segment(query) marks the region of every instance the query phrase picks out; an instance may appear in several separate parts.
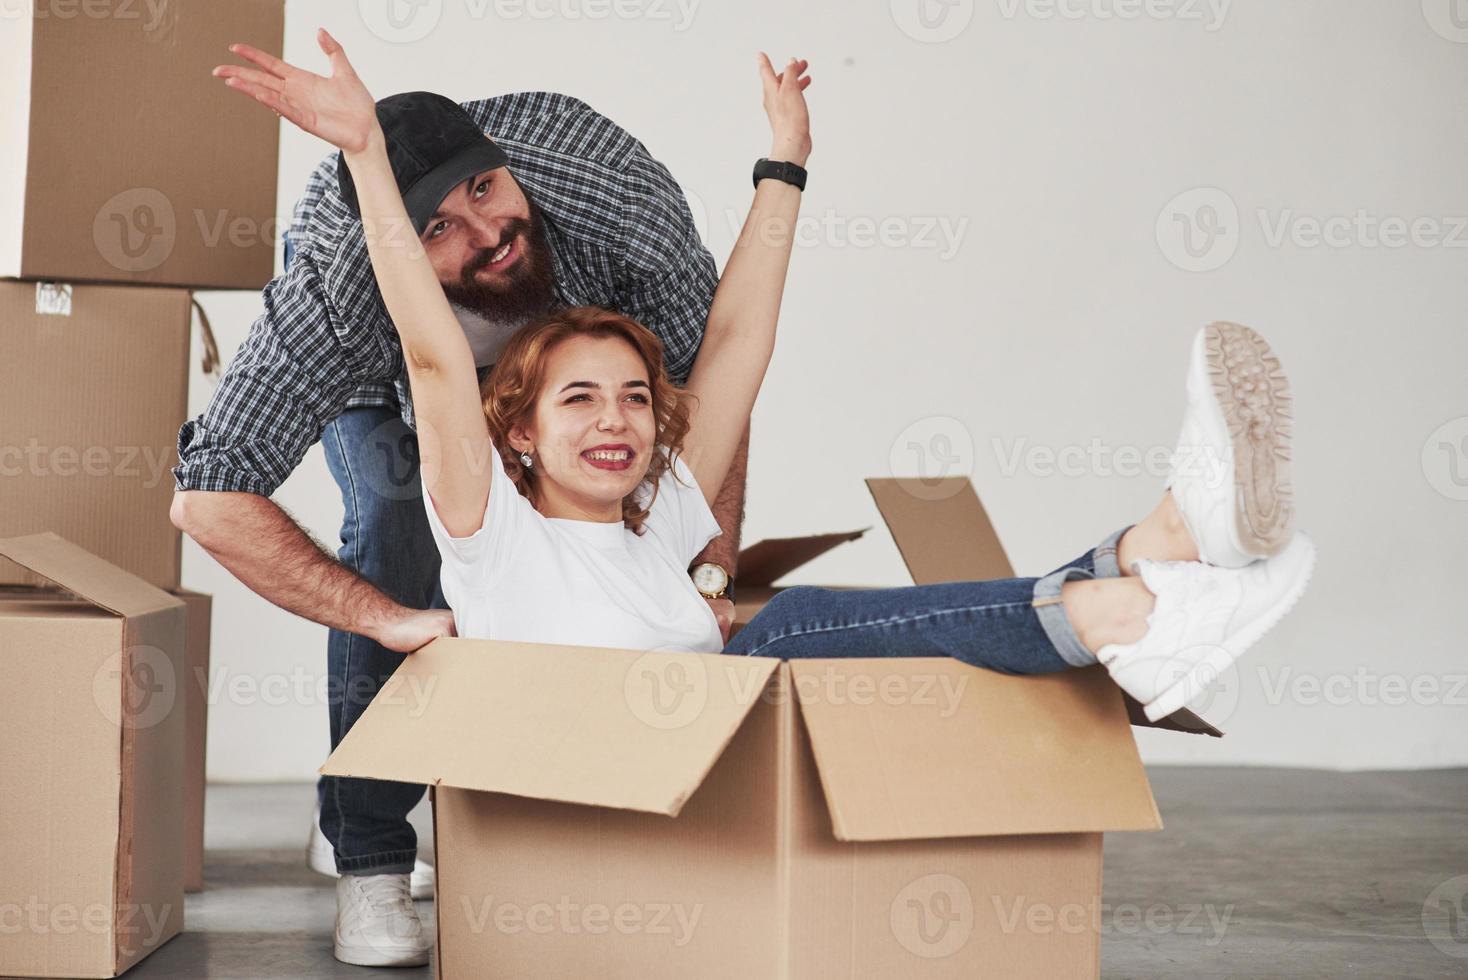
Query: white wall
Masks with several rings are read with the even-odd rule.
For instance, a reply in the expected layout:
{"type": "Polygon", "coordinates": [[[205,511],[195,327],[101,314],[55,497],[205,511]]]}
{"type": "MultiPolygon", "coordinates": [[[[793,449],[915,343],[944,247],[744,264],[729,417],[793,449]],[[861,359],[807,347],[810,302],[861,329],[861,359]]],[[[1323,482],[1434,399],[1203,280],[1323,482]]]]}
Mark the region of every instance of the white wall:
{"type": "MultiPolygon", "coordinates": [[[[374,34],[359,12],[381,19],[384,1],[288,5],[286,57],[319,70],[313,30],[321,22],[340,38],[375,94],[428,87],[461,99],[541,87],[578,95],[637,135],[685,184],[721,263],[751,192],[747,171],[768,146],[753,60],[756,49],[811,59],[814,150],[804,214],[813,224],[793,263],[778,355],[756,415],[745,540],[876,523],[863,476],[969,471],[1019,569],[1043,572],[1153,505],[1161,475],[1138,470],[1137,454],[1172,444],[1181,409],[1184,360],[1191,332],[1210,319],[1237,319],[1265,331],[1284,360],[1298,393],[1296,479],[1302,524],[1317,538],[1322,565],[1299,611],[1255,649],[1211,709],[1227,739],[1140,733],[1147,760],[1362,768],[1468,765],[1463,555],[1468,554],[1468,330],[1467,156],[1468,8],[1450,20],[1448,0],[1242,0],[1224,5],[1182,0],[951,0],[940,41],[923,41],[914,0],[862,3],[750,0],[619,0],[620,18],[597,0],[427,0],[408,27],[433,30],[420,40],[395,44],[374,34]],[[1443,232],[1392,248],[1370,222],[1438,219],[1443,232]],[[1174,213],[1206,221],[1208,206],[1222,217],[1193,260],[1177,238],[1174,213]],[[1309,222],[1356,216],[1335,245],[1312,244],[1309,222]],[[1048,468],[1043,452],[1070,453],[1065,473],[1048,468]]],[[[209,771],[214,780],[309,778],[328,750],[325,708],[309,687],[325,675],[324,631],[255,599],[190,543],[185,581],[217,595],[209,771]]],[[[880,530],[807,568],[798,581],[896,585],[906,578],[892,541],[880,530]]],[[[334,541],[341,504],[317,449],[277,497],[324,540],[334,541]]],[[[284,216],[326,146],[286,127],[278,204],[284,216]]],[[[226,353],[238,344],[260,307],[255,294],[205,294],[226,353]]],[[[211,388],[196,377],[192,410],[202,410],[211,388]]]]}

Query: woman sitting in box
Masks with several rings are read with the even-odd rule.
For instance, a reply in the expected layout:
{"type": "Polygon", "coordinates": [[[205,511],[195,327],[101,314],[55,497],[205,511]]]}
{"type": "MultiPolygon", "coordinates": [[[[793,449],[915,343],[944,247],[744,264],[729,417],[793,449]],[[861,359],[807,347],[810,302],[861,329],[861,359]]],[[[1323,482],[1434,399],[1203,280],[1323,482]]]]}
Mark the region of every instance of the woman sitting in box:
{"type": "Polygon", "coordinates": [[[743,230],[718,286],[697,361],[685,390],[669,384],[658,338],[627,317],[590,306],[566,309],[532,323],[515,335],[481,387],[468,342],[418,241],[394,176],[372,98],[335,40],[323,30],[317,37],[333,68],[329,79],[303,71],[244,44],[231,49],[258,67],[222,66],[215,73],[303,129],[339,146],[351,173],[379,288],[401,338],[417,415],[425,502],[443,562],[442,583],[460,636],[576,645],[798,657],[950,656],[979,667],[1017,674],[1046,673],[1101,663],[1154,721],[1179,709],[1283,617],[1304,591],[1316,556],[1307,537],[1294,533],[1288,470],[1291,396],[1279,363],[1264,340],[1248,327],[1217,323],[1197,333],[1188,361],[1188,405],[1168,487],[1153,512],[1047,576],[851,592],[796,587],[779,593],[725,648],[713,614],[685,569],[719,529],[709,506],[727,471],[769,364],[810,146],[804,61],[791,60],[777,73],[763,54],[758,67],[773,138],[743,230]]]}

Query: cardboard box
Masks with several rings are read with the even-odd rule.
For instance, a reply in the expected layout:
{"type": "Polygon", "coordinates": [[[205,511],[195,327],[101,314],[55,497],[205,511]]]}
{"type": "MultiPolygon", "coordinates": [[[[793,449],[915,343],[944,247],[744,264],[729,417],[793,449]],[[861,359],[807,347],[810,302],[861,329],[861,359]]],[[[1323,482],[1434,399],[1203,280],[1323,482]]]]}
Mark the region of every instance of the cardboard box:
{"type": "MultiPolygon", "coordinates": [[[[53,531],[165,591],[179,586],[181,537],[169,518],[178,429],[186,417],[191,298],[187,290],[141,287],[44,284],[0,281],[0,502],[0,537],[53,531]]],[[[13,565],[0,559],[0,583],[25,582],[25,576],[13,565]]]]}
{"type": "MultiPolygon", "coordinates": [[[[441,639],[407,659],[321,769],[326,774],[428,783],[434,792],[439,977],[776,978],[795,980],[1099,976],[1102,833],[1161,827],[1119,690],[1101,666],[1038,677],[1013,677],[944,658],[819,659],[801,661],[441,639]]],[[[971,489],[935,501],[874,480],[872,489],[916,576],[961,576],[985,548],[985,518],[971,489]],[[954,512],[933,532],[934,505],[954,512]]],[[[811,554],[817,542],[764,550],[811,554]]]]}
{"type": "Polygon", "coordinates": [[[0,975],[28,977],[112,977],[124,971],[182,930],[183,868],[180,850],[184,715],[176,687],[184,665],[185,610],[182,602],[53,534],[0,539],[0,552],[50,584],[39,588],[6,588],[0,598],[0,671],[6,679],[7,704],[0,714],[0,842],[0,909],[6,910],[5,934],[0,944],[0,975]]]}
{"type": "Polygon", "coordinates": [[[212,67],[232,60],[226,45],[239,40],[278,54],[283,44],[283,0],[45,0],[11,5],[0,33],[0,276],[38,279],[115,281],[213,288],[260,288],[271,278],[279,230],[275,212],[280,120],[210,76],[212,67]]]}
{"type": "Polygon", "coordinates": [[[184,810],[182,840],[185,892],[203,891],[204,831],[208,698],[212,613],[212,596],[181,589],[171,593],[186,606],[187,620],[182,681],[186,720],[182,788],[184,810]]]}

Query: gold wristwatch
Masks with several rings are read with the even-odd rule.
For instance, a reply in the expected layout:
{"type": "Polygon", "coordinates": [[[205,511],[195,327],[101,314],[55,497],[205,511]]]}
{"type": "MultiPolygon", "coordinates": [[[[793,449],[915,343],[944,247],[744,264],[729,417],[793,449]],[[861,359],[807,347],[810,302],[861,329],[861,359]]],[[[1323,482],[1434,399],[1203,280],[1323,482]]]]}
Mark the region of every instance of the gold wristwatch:
{"type": "Polygon", "coordinates": [[[731,580],[727,570],[715,563],[707,562],[693,566],[689,571],[695,587],[707,599],[727,598],[733,600],[731,580]]]}

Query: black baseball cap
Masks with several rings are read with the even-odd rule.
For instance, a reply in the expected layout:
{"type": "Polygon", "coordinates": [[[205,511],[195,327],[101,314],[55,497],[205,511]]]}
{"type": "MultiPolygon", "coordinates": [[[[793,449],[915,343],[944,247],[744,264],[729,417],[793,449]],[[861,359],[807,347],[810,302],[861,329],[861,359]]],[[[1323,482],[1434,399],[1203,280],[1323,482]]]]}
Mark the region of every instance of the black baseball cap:
{"type": "MultiPolygon", "coordinates": [[[[409,216],[420,236],[450,190],[476,174],[507,165],[507,156],[473,121],[459,104],[444,96],[422,91],[393,95],[376,102],[376,112],[386,140],[388,158],[409,216]]],[[[354,214],[361,216],[353,179],[342,154],[337,155],[337,177],[340,194],[354,214]]]]}

